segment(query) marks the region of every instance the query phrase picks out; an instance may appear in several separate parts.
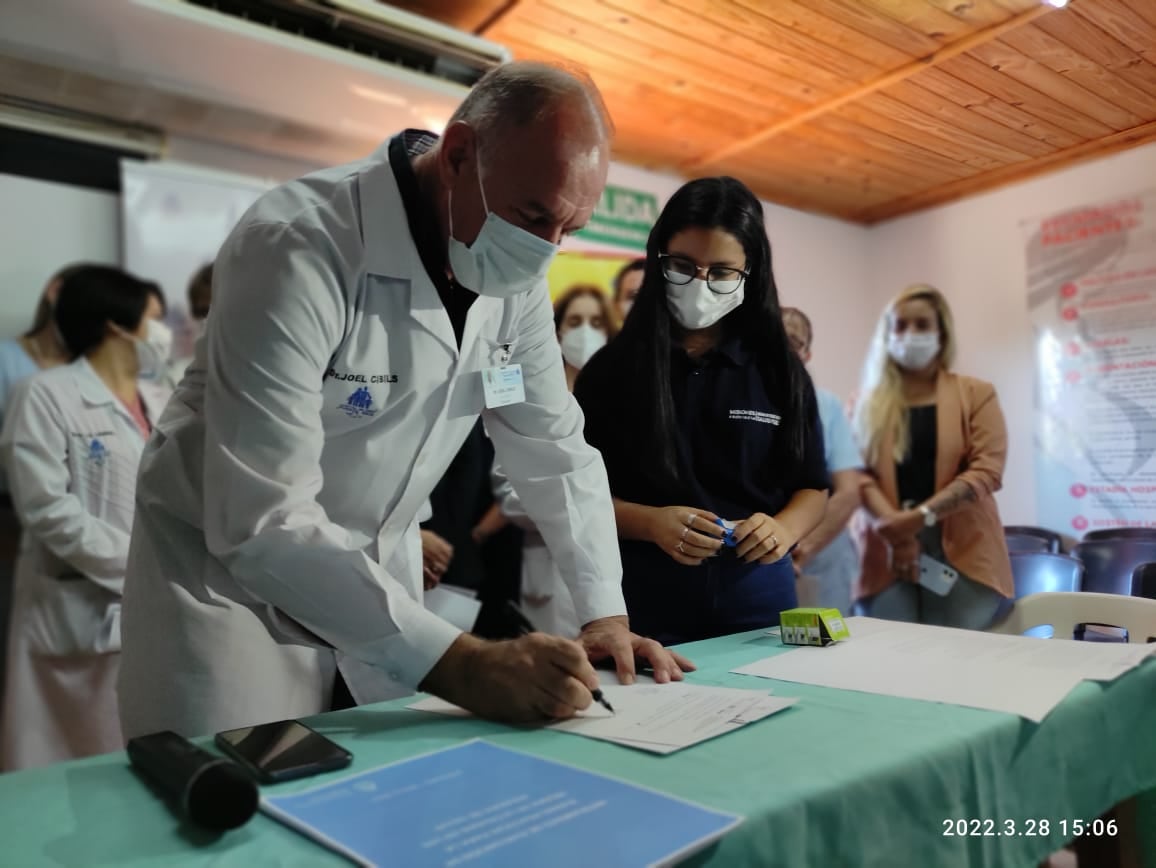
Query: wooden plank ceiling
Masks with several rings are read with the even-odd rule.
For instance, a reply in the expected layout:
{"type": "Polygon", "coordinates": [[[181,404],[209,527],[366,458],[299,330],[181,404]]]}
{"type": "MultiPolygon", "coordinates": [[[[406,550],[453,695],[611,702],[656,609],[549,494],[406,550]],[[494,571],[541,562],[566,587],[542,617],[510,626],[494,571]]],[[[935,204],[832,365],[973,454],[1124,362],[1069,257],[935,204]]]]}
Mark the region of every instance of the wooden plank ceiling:
{"type": "Polygon", "coordinates": [[[731,174],[744,180],[765,199],[862,223],[876,222],[1156,139],[1156,0],[1074,0],[1061,10],[1035,0],[410,0],[396,4],[507,45],[516,58],[576,63],[586,68],[600,87],[617,126],[616,159],[684,175],[731,174]]]}

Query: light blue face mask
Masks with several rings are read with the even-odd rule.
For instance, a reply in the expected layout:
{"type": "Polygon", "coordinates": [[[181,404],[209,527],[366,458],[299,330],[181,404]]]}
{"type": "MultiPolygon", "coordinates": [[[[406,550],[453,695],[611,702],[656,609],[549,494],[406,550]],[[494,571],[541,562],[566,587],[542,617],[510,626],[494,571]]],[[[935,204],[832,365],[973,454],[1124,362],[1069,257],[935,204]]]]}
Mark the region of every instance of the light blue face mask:
{"type": "Polygon", "coordinates": [[[486,219],[473,244],[468,246],[453,236],[452,188],[449,192],[448,212],[450,225],[448,252],[449,264],[456,280],[463,286],[483,296],[506,298],[529,291],[544,283],[548,269],[558,249],[556,245],[512,224],[488,209],[479,166],[478,179],[486,219]]]}

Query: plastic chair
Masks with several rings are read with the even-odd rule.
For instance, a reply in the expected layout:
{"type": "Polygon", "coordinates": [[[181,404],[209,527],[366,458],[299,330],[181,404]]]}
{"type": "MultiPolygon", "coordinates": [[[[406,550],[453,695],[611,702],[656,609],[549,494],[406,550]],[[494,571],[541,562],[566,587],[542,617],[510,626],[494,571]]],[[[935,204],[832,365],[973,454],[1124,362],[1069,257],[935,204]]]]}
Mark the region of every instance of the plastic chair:
{"type": "MultiPolygon", "coordinates": [[[[1004,531],[1009,540],[1009,550],[1011,546],[1011,537],[1034,537],[1045,541],[1047,546],[1044,550],[1056,553],[1061,552],[1062,537],[1059,533],[1043,528],[1031,526],[1005,526],[1004,531]]],[[[1035,551],[1041,549],[1023,548],[1022,551],[1035,551]]]]}
{"type": "Polygon", "coordinates": [[[1124,527],[1091,531],[1084,534],[1082,541],[1090,541],[1124,539],[1152,540],[1156,542],[1156,528],[1124,527]]]}
{"type": "Polygon", "coordinates": [[[1134,571],[1132,577],[1132,595],[1156,600],[1156,563],[1147,563],[1139,565],[1134,571]]]}
{"type": "Polygon", "coordinates": [[[1054,551],[1049,540],[1034,535],[1006,532],[1005,537],[1009,553],[1013,554],[1020,553],[1048,553],[1054,551]]]}
{"type": "Polygon", "coordinates": [[[1132,594],[1132,579],[1134,571],[1142,564],[1156,561],[1156,539],[1126,538],[1115,538],[1081,542],[1072,554],[1084,563],[1083,591],[1118,594],[1127,596],[1132,594]]]}
{"type": "Polygon", "coordinates": [[[989,628],[989,632],[1012,635],[1022,635],[1028,630],[1049,624],[1053,629],[1053,637],[1065,638],[1072,637],[1078,625],[1089,623],[1106,624],[1126,630],[1129,642],[1139,644],[1156,640],[1156,600],[1110,594],[1079,592],[1052,592],[1035,594],[1015,601],[1006,618],[989,628]]]}
{"type": "Polygon", "coordinates": [[[1080,590],[1084,571],[1083,565],[1079,560],[1065,555],[1042,552],[1014,553],[1010,557],[1013,573],[1015,598],[1020,599],[1036,593],[1051,592],[1074,592],[1080,590]]]}

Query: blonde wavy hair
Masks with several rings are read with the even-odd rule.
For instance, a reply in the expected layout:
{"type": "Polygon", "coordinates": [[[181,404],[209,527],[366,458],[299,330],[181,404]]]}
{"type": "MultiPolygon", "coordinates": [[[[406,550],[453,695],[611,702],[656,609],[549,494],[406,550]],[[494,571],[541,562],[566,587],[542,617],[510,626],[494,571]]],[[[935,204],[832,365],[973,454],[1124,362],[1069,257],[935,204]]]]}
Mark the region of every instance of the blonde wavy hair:
{"type": "Polygon", "coordinates": [[[883,441],[888,432],[894,436],[893,458],[898,463],[904,460],[909,447],[909,433],[907,406],[903,393],[901,370],[888,353],[888,341],[893,313],[900,304],[917,299],[928,301],[937,313],[941,344],[938,360],[941,368],[949,371],[956,358],[956,342],[954,322],[949,305],[941,292],[928,284],[916,284],[906,288],[890,302],[879,319],[863,368],[860,392],[854,414],[854,429],[868,464],[876,464],[883,441]]]}

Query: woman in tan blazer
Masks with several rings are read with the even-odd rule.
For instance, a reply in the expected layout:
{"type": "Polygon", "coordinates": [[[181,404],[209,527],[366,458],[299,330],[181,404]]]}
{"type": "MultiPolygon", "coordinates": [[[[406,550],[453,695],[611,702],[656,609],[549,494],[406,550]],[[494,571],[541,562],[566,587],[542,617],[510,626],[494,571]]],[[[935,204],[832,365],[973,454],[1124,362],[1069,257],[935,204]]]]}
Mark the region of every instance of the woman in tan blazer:
{"type": "Polygon", "coordinates": [[[870,473],[861,490],[868,517],[859,523],[861,572],[855,594],[861,612],[874,617],[976,629],[987,628],[1013,590],[1010,562],[994,494],[1000,487],[1008,449],[1004,418],[992,384],[951,372],[956,349],[951,311],[941,293],[928,285],[915,285],[898,295],[882,316],[864,372],[864,383],[854,420],[870,473]]]}

